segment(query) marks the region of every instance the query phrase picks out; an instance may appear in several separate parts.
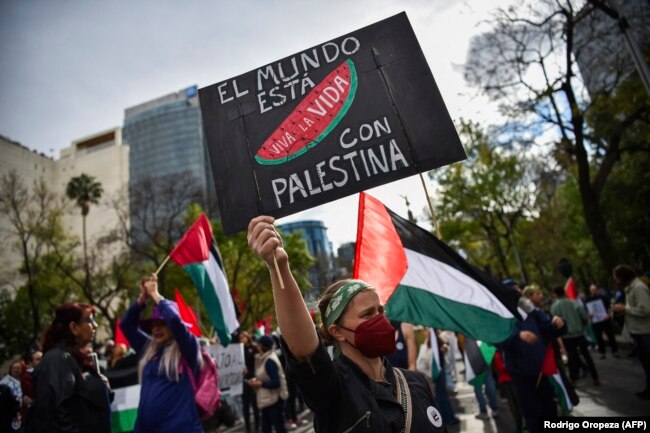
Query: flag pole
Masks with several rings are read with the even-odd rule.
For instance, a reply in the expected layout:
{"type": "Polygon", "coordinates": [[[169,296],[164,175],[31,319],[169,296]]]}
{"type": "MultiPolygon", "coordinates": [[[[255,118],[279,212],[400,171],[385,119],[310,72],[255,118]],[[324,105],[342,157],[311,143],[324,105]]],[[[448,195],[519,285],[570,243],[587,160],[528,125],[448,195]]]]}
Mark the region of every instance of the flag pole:
{"type": "Polygon", "coordinates": [[[155,272],[154,274],[157,276],[158,274],[163,268],[169,260],[170,259],[170,255],[167,255],[166,257],[155,272]]]}
{"type": "Polygon", "coordinates": [[[425,194],[431,215],[435,230],[437,238],[442,240],[442,236],[440,230],[439,224],[436,217],[430,198],[428,191],[422,172],[419,173],[419,174],[423,188],[424,188],[425,194]]]}

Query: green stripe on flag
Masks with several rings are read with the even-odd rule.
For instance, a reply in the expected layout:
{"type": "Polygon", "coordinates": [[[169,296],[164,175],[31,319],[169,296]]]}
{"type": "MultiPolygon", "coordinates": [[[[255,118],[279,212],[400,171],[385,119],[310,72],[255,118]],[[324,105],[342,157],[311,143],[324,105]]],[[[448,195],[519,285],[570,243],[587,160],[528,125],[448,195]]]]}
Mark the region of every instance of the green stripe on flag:
{"type": "Polygon", "coordinates": [[[432,377],[434,381],[437,379],[440,373],[440,371],[437,364],[434,359],[434,361],[432,363],[432,377]]]}
{"type": "Polygon", "coordinates": [[[225,346],[228,345],[231,339],[231,334],[228,330],[224,317],[223,310],[214,286],[211,281],[203,263],[189,264],[184,266],[185,271],[189,274],[195,286],[204,305],[209,318],[216,331],[221,344],[225,346]]]}
{"type": "Polygon", "coordinates": [[[387,302],[386,307],[386,314],[393,319],[435,328],[452,330],[470,336],[475,339],[495,344],[507,339],[515,328],[515,318],[507,318],[481,308],[465,303],[454,301],[437,295],[425,290],[400,284],[387,302]]]}
{"type": "Polygon", "coordinates": [[[488,371],[489,370],[486,370],[476,375],[475,377],[468,381],[469,384],[475,387],[477,387],[482,386],[485,382],[487,377],[488,371]]]}
{"type": "Polygon", "coordinates": [[[479,349],[484,360],[485,360],[486,368],[485,370],[478,374],[472,379],[467,382],[474,386],[479,386],[483,385],[487,377],[487,374],[491,374],[491,370],[490,366],[493,360],[494,356],[496,352],[496,347],[486,343],[482,342],[477,342],[479,349]]]}
{"type": "Polygon", "coordinates": [[[133,409],[120,410],[122,411],[112,413],[112,433],[116,433],[129,432],[133,431],[137,414],[137,408],[131,408],[133,409]]]}
{"type": "Polygon", "coordinates": [[[555,393],[559,400],[560,405],[564,414],[570,413],[573,408],[573,405],[569,397],[561,377],[559,373],[548,376],[548,378],[553,388],[555,393]]]}

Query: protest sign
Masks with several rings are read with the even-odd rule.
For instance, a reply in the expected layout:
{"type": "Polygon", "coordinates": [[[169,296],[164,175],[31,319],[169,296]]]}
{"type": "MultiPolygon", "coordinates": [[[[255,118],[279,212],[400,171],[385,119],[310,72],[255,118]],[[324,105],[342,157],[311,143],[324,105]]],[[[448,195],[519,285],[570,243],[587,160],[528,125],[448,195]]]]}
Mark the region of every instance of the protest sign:
{"type": "Polygon", "coordinates": [[[465,155],[454,127],[406,14],[402,13],[228,80],[200,89],[199,93],[204,127],[224,230],[228,234],[244,229],[252,217],[263,214],[281,217],[373,187],[464,159],[465,155]]]}
{"type": "Polygon", "coordinates": [[[599,323],[604,321],[608,319],[608,314],[602,299],[595,299],[587,302],[586,305],[587,309],[591,317],[592,323],[599,323]]]}
{"type": "Polygon", "coordinates": [[[243,394],[243,374],[245,366],[243,344],[239,343],[234,343],[224,347],[219,344],[212,344],[208,346],[208,352],[214,359],[217,366],[219,378],[219,387],[223,395],[229,397],[243,394]]]}

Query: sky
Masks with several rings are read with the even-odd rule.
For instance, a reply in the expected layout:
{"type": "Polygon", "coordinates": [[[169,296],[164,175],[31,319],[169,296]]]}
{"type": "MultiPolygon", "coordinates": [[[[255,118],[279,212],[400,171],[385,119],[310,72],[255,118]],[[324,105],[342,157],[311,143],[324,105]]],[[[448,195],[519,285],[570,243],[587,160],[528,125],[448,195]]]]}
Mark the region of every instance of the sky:
{"type": "MultiPolygon", "coordinates": [[[[57,159],[60,151],[73,141],[122,124],[124,109],[195,84],[200,88],[232,77],[404,11],[408,16],[453,120],[462,118],[485,122],[494,119],[495,108],[464,83],[462,69],[471,37],[489,29],[484,22],[495,8],[508,6],[509,0],[359,0],[295,1],[291,0],[187,1],[106,1],[92,0],[38,1],[0,0],[0,135],[57,159]]],[[[357,194],[281,219],[280,223],[304,219],[323,219],[335,248],[356,238],[357,194]]],[[[416,217],[422,217],[427,202],[420,178],[415,176],[367,191],[399,214],[406,217],[405,194],[416,217]]]]}

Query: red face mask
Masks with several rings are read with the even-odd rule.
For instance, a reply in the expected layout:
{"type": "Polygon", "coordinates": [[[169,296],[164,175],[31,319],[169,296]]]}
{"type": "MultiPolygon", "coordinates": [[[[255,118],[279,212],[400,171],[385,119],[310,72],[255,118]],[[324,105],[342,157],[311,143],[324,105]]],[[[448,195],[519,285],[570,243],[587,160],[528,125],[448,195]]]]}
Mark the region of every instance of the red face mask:
{"type": "Polygon", "coordinates": [[[364,357],[371,358],[388,355],[394,353],[396,349],[395,330],[391,324],[383,314],[377,314],[376,316],[364,322],[357,326],[356,330],[352,330],[339,325],[340,327],[349,331],[354,332],[354,344],[351,345],[359,350],[364,357]]]}

